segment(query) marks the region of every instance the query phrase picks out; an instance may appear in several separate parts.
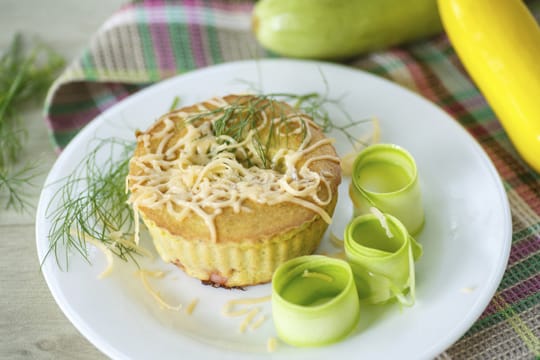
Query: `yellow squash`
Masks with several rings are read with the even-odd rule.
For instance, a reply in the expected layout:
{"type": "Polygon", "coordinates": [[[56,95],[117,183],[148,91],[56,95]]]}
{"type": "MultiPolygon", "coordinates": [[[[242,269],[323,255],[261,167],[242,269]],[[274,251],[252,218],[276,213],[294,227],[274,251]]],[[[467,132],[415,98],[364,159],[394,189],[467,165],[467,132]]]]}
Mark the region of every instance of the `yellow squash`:
{"type": "Polygon", "coordinates": [[[522,157],[531,167],[540,173],[540,27],[522,0],[438,0],[439,10],[444,27],[458,55],[469,73],[493,109],[514,145],[522,157]]]}

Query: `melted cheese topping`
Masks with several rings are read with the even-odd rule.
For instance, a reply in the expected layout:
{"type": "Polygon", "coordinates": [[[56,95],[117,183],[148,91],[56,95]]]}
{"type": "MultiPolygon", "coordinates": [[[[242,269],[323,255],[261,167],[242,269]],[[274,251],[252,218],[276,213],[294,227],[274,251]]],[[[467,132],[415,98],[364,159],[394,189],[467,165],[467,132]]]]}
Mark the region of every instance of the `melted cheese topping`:
{"type": "Polygon", "coordinates": [[[163,207],[179,221],[192,213],[202,218],[207,226],[212,241],[218,241],[214,220],[225,208],[231,208],[236,213],[251,210],[245,205],[246,199],[261,204],[273,205],[285,202],[298,204],[317,213],[328,223],[332,220],[323,207],[333,201],[330,180],[333,174],[314,171],[309,167],[316,161],[340,161],[338,157],[329,155],[314,156],[302,162],[308,154],[333,140],[325,138],[312,143],[311,125],[317,127],[308,116],[300,113],[285,114],[272,118],[263,110],[257,110],[258,122],[256,128],[247,128],[240,142],[228,135],[215,135],[221,116],[235,105],[227,103],[223,98],[216,98],[206,102],[219,107],[224,111],[213,111],[202,103],[197,105],[198,113],[177,111],[162,119],[163,127],[153,134],[143,133],[138,135],[138,139],[146,149],[145,154],[134,156],[130,161],[140,169],[139,174],[127,176],[131,192],[129,201],[136,211],[140,206],[153,209],[163,207]],[[272,135],[286,143],[286,136],[304,137],[297,149],[293,149],[283,146],[276,150],[269,159],[269,165],[259,156],[262,144],[257,137],[260,131],[273,131],[272,135]],[[178,133],[180,127],[184,135],[173,143],[171,139],[178,133]],[[153,139],[159,141],[155,151],[151,149],[153,139]],[[175,117],[184,119],[183,125],[173,121],[175,117]]]}

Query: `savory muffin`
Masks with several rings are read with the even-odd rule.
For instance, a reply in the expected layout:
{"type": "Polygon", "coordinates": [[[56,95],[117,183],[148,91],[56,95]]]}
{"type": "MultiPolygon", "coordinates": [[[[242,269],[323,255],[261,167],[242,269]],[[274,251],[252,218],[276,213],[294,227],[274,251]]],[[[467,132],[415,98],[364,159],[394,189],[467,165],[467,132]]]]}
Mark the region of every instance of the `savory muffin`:
{"type": "Polygon", "coordinates": [[[174,263],[190,275],[217,286],[234,287],[269,282],[278,265],[291,258],[312,253],[316,249],[331,218],[337,199],[337,188],[341,180],[339,161],[332,143],[310,117],[285,103],[274,100],[266,96],[230,95],[222,98],[215,98],[168,113],[162,117],[146,131],[137,133],[137,146],[131,161],[127,183],[131,194],[129,200],[148,228],[158,252],[164,261],[174,263]]]}

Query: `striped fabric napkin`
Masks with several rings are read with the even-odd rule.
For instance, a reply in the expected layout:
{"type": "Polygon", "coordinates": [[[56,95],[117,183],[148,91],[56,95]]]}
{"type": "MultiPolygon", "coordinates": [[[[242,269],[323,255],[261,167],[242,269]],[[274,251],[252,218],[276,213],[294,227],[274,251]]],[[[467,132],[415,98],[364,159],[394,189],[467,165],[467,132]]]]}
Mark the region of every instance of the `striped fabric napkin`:
{"type": "MultiPolygon", "coordinates": [[[[513,242],[508,267],[496,294],[480,318],[462,338],[438,358],[445,359],[532,359],[540,357],[540,177],[520,159],[491,109],[465,72],[446,37],[442,35],[426,41],[374,53],[349,61],[348,65],[383,76],[424,96],[452,115],[483,147],[499,171],[509,198],[513,219],[513,242]]],[[[99,30],[84,53],[63,74],[53,85],[45,105],[45,112],[53,142],[58,149],[63,148],[82,127],[106,109],[147,85],[174,75],[210,65],[229,61],[274,56],[259,47],[250,30],[250,15],[254,3],[246,0],[183,0],[179,1],[147,0],[126,5],[110,18],[99,30]]],[[[540,0],[535,0],[528,3],[534,14],[540,17],[540,0]]]]}

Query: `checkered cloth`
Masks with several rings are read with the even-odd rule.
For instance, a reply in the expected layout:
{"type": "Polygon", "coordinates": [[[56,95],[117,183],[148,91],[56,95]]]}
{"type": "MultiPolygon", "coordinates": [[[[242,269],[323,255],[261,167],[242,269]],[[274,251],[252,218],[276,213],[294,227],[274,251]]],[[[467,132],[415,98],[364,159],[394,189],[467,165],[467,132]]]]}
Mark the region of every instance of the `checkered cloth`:
{"type": "MultiPolygon", "coordinates": [[[[444,353],[440,355],[439,359],[532,359],[540,356],[540,177],[520,159],[491,109],[465,72],[446,37],[442,35],[423,42],[373,53],[355,59],[346,64],[383,76],[424,96],[452,115],[483,147],[499,171],[508,195],[513,218],[513,242],[508,267],[496,294],[480,318],[462,338],[444,353]]],[[[99,30],[82,56],[71,65],[52,87],[45,105],[46,117],[54,144],[59,149],[65,146],[82,127],[106,109],[147,85],[177,74],[223,62],[273,56],[259,47],[250,30],[250,15],[254,3],[244,0],[189,0],[177,1],[149,0],[126,5],[110,18],[99,30]]],[[[540,15],[540,0],[527,3],[535,15],[540,15]]]]}

